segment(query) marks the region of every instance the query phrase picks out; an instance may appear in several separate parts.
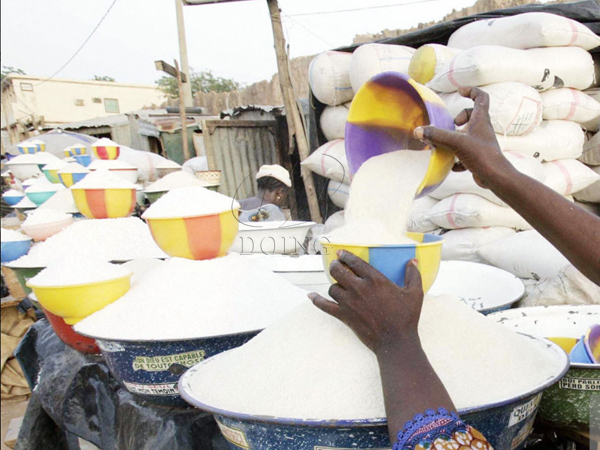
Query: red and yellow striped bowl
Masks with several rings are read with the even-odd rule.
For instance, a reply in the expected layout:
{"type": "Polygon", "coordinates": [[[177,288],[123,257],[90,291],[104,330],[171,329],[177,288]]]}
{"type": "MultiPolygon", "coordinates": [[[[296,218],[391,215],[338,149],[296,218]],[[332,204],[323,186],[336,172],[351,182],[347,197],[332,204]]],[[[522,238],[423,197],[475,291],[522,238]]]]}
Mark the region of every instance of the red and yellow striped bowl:
{"type": "Polygon", "coordinates": [[[71,189],[75,203],[78,209],[85,217],[99,219],[128,217],[133,211],[136,204],[136,189],[71,189]]]}
{"type": "Polygon", "coordinates": [[[113,160],[118,158],[120,154],[120,146],[92,146],[93,151],[97,158],[105,160],[113,160]]]}
{"type": "Polygon", "coordinates": [[[441,259],[442,237],[437,235],[418,233],[407,233],[408,237],[416,241],[416,244],[389,245],[376,246],[354,245],[328,242],[324,239],[320,241],[323,248],[323,261],[326,273],[330,280],[335,283],[329,272],[329,266],[334,260],[338,259],[337,252],[341,250],[349,251],[367,262],[396,284],[402,287],[405,281],[405,266],[411,259],[416,258],[421,275],[424,293],[428,290],[436,279],[441,259]]]}
{"type": "Polygon", "coordinates": [[[157,244],[164,252],[173,257],[179,257],[196,260],[204,260],[224,256],[232,245],[238,232],[238,209],[212,215],[178,218],[168,218],[146,219],[154,239],[157,244]]]}

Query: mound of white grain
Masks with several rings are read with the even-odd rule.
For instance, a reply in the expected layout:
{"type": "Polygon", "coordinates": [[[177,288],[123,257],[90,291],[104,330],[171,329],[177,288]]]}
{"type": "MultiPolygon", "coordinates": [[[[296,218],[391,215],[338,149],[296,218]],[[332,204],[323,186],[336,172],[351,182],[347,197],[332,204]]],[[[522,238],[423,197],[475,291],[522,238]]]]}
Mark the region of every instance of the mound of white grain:
{"type": "Polygon", "coordinates": [[[263,329],[302,303],[309,303],[305,291],[292,285],[281,277],[238,256],[227,256],[210,260],[194,261],[175,257],[148,273],[122,297],[116,302],[93,314],[76,325],[76,330],[87,335],[110,340],[134,340],[153,341],[173,339],[188,339],[223,335],[263,329]]]}
{"type": "Polygon", "coordinates": [[[122,160],[107,160],[97,159],[92,162],[87,168],[92,171],[100,169],[114,170],[133,169],[137,169],[134,165],[122,160]]]}
{"type": "Polygon", "coordinates": [[[73,185],[70,189],[136,189],[136,185],[123,179],[122,177],[115,173],[106,169],[98,169],[93,171],[80,181],[73,185]]]}
{"type": "Polygon", "coordinates": [[[173,189],[164,195],[149,207],[142,216],[144,219],[171,218],[201,216],[221,213],[227,211],[240,208],[240,204],[234,199],[199,186],[186,187],[173,189]]]}
{"type": "Polygon", "coordinates": [[[147,192],[159,192],[168,191],[172,189],[193,186],[199,186],[203,187],[210,186],[210,184],[187,172],[182,171],[178,171],[166,175],[148,186],[144,191],[147,192]]]}
{"type": "Polygon", "coordinates": [[[79,259],[75,258],[70,260],[58,261],[47,267],[29,280],[32,285],[38,287],[47,287],[68,286],[106,281],[124,277],[132,274],[132,270],[126,267],[116,264],[79,259]]]}
{"type": "Polygon", "coordinates": [[[387,245],[411,243],[415,241],[406,237],[408,216],[417,190],[425,175],[431,155],[431,151],[418,151],[402,150],[373,157],[364,162],[353,178],[350,194],[345,211],[345,225],[333,231],[330,236],[330,242],[370,245],[387,245]]]}
{"type": "Polygon", "coordinates": [[[52,183],[45,179],[45,181],[39,181],[32,184],[27,188],[27,193],[34,193],[51,192],[55,192],[66,188],[61,184],[56,183],[52,183]]]}
{"type": "Polygon", "coordinates": [[[67,161],[62,160],[58,160],[47,164],[43,167],[43,170],[59,170],[65,167],[69,164],[67,161]]]}
{"type": "Polygon", "coordinates": [[[31,240],[31,238],[15,230],[2,228],[1,231],[1,242],[13,242],[20,241],[31,240]]]}
{"type": "MultiPolygon", "coordinates": [[[[239,413],[301,419],[369,419],[386,417],[376,355],[361,343],[351,330],[341,322],[306,303],[244,345],[217,356],[199,369],[190,380],[194,397],[210,406],[239,413]]],[[[515,333],[467,307],[454,297],[426,297],[419,326],[419,332],[425,352],[459,410],[512,398],[535,389],[561,370],[565,362],[552,357],[544,343],[515,333]]]]}
{"type": "Polygon", "coordinates": [[[59,175],[61,173],[88,173],[91,171],[82,165],[75,162],[71,162],[66,165],[60,169],[58,171],[59,175]]]}
{"type": "Polygon", "coordinates": [[[20,209],[37,208],[37,205],[27,197],[25,197],[15,205],[12,207],[15,208],[20,209]]]}
{"type": "Polygon", "coordinates": [[[40,206],[35,211],[49,210],[60,211],[66,213],[78,213],[79,211],[75,204],[71,191],[68,189],[63,189],[58,191],[40,206]]]}
{"type": "Polygon", "coordinates": [[[2,197],[21,197],[25,195],[26,194],[22,191],[15,189],[10,189],[2,194],[2,197]]]}
{"type": "Polygon", "coordinates": [[[29,214],[23,223],[24,226],[44,224],[55,222],[62,221],[66,219],[72,218],[72,214],[70,214],[60,211],[50,209],[40,210],[39,208],[29,214]]]}
{"type": "Polygon", "coordinates": [[[74,258],[101,261],[126,261],[138,258],[167,258],[168,256],[157,246],[152,237],[148,227],[142,220],[134,217],[127,218],[82,220],[74,223],[59,233],[34,246],[28,254],[10,263],[10,267],[46,267],[54,262],[74,258]]]}
{"type": "Polygon", "coordinates": [[[117,143],[108,138],[101,138],[93,143],[90,147],[112,147],[110,146],[116,147],[120,147],[120,144],[117,143]]]}

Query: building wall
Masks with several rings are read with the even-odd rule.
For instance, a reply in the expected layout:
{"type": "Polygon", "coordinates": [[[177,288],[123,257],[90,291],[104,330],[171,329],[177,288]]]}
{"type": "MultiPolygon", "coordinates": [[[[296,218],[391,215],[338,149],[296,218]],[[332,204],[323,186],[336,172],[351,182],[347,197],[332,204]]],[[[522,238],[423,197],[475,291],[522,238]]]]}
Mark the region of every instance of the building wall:
{"type": "Polygon", "coordinates": [[[73,122],[116,114],[129,112],[147,107],[158,106],[164,103],[167,98],[154,86],[128,84],[111,82],[56,79],[44,82],[43,78],[29,76],[11,75],[12,88],[3,89],[2,100],[5,105],[2,112],[9,126],[16,121],[30,122],[32,117],[39,120],[42,116],[45,124],[57,124],[73,122]],[[115,104],[110,99],[118,101],[118,109],[111,109],[115,104]]]}

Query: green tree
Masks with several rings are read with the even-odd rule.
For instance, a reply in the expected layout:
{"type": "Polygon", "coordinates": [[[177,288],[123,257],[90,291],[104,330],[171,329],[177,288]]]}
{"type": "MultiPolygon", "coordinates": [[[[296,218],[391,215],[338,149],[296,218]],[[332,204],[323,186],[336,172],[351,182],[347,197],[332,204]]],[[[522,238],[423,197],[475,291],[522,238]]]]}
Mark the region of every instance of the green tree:
{"type": "Polygon", "coordinates": [[[0,80],[2,83],[9,74],[14,74],[25,75],[25,72],[21,69],[15,68],[11,66],[4,66],[3,64],[1,72],[1,80],[0,80]]]}
{"type": "MultiPolygon", "coordinates": [[[[243,88],[242,84],[232,79],[215,76],[211,71],[203,71],[201,72],[193,72],[191,75],[191,82],[192,94],[194,95],[198,92],[229,92],[243,88]]],[[[169,75],[165,75],[156,81],[158,88],[166,95],[171,98],[178,98],[179,95],[177,79],[169,75]]]]}
{"type": "Polygon", "coordinates": [[[94,75],[93,79],[91,80],[96,81],[100,81],[115,82],[115,79],[109,76],[102,76],[94,75]]]}

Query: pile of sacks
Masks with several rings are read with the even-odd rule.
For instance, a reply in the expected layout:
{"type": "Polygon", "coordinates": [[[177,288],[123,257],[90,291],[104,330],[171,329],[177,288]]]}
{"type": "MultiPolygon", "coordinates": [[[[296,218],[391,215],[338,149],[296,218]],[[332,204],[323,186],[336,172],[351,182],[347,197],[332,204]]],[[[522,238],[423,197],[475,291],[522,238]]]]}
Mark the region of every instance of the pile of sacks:
{"type": "MultiPolygon", "coordinates": [[[[600,46],[600,38],[585,26],[571,19],[548,13],[526,13],[518,15],[469,23],[452,33],[447,46],[429,43],[416,50],[406,46],[383,44],[364,44],[351,53],[326,52],[314,58],[310,70],[311,89],[316,98],[326,105],[320,120],[321,129],[328,142],[317,150],[303,163],[318,174],[328,177],[332,200],[340,192],[348,192],[350,183],[343,145],[345,121],[352,97],[362,84],[377,73],[392,71],[405,73],[438,93],[454,117],[463,109],[473,107],[473,100],[462,97],[457,91],[460,86],[479,86],[490,95],[490,115],[498,141],[508,160],[519,170],[596,214],[600,211],[600,66],[600,60],[595,62],[590,50],[600,46]]],[[[518,214],[490,191],[477,186],[470,172],[450,173],[444,182],[427,197],[416,200],[408,226],[410,231],[444,234],[443,259],[489,263],[528,281],[530,293],[549,291],[538,287],[550,279],[580,280],[568,266],[568,261],[518,214]]],[[[595,291],[595,301],[600,303],[600,291],[595,291]]],[[[587,285],[579,290],[589,297],[587,285]]],[[[529,304],[539,304],[530,295],[529,304]]]]}

